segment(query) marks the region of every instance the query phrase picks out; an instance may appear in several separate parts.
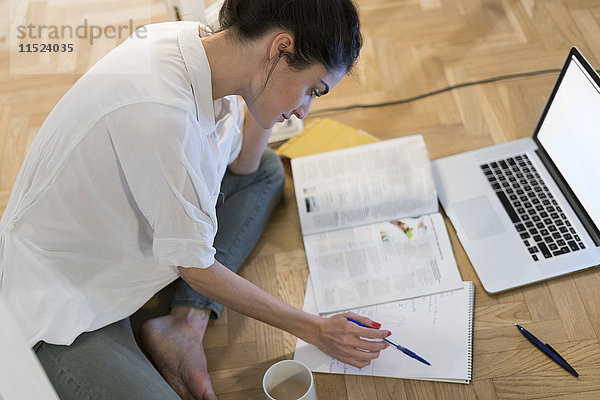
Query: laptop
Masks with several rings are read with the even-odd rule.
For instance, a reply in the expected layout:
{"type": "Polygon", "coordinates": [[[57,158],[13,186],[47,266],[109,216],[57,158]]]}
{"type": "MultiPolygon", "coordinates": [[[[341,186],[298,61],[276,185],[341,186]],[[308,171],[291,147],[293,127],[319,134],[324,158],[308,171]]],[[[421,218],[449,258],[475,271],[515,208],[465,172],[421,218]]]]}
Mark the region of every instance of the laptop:
{"type": "Polygon", "coordinates": [[[433,161],[432,166],[440,201],[454,228],[486,292],[495,293],[537,282],[600,264],[600,78],[576,47],[572,48],[532,137],[517,140],[455,155],[433,161]]]}

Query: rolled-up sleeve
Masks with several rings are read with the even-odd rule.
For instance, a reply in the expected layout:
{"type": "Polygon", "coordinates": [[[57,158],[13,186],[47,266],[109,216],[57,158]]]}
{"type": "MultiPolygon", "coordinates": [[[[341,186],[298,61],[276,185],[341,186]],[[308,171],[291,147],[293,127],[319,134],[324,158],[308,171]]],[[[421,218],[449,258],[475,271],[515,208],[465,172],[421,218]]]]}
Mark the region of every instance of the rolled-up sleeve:
{"type": "Polygon", "coordinates": [[[207,182],[201,170],[201,160],[204,155],[209,155],[209,149],[203,148],[203,140],[189,113],[171,106],[155,103],[127,105],[107,115],[107,126],[114,150],[122,172],[122,187],[131,193],[132,208],[138,208],[153,230],[152,247],[154,256],[158,265],[207,268],[214,263],[215,250],[213,244],[217,228],[214,185],[207,182]]]}

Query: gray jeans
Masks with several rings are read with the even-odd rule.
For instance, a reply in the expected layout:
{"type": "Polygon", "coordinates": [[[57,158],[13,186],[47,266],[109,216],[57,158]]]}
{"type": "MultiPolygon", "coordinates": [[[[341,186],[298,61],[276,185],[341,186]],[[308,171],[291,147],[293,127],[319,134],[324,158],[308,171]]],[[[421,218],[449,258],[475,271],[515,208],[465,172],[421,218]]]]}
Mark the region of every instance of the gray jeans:
{"type": "MultiPolygon", "coordinates": [[[[83,333],[69,346],[54,345],[42,342],[38,343],[34,349],[51,382],[62,400],[108,399],[145,400],[159,400],[180,399],[143,354],[136,344],[129,321],[125,319],[95,331],[83,333]]],[[[219,227],[214,243],[217,260],[236,273],[255,245],[264,229],[271,213],[281,198],[285,176],[280,160],[274,152],[267,149],[262,157],[259,171],[249,175],[237,175],[227,170],[221,185],[222,194],[217,203],[217,216],[219,227]]],[[[189,306],[211,310],[211,318],[218,318],[222,309],[222,305],[198,293],[180,279],[171,306],[189,306]]]]}

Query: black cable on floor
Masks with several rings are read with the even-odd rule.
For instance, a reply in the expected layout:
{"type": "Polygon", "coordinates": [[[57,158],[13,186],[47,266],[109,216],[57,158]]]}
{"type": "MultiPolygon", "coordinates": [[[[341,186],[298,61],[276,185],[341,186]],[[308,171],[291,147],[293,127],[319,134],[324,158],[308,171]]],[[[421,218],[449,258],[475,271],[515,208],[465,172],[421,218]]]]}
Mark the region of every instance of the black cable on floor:
{"type": "Polygon", "coordinates": [[[451,86],[409,98],[386,102],[369,104],[358,104],[341,107],[337,107],[318,110],[311,112],[310,115],[313,116],[326,113],[346,111],[354,109],[360,109],[375,108],[396,105],[409,103],[418,100],[465,87],[484,84],[506,80],[527,77],[542,75],[553,73],[559,73],[562,69],[548,69],[529,72],[503,75],[491,78],[470,82],[463,83],[451,86]]]}

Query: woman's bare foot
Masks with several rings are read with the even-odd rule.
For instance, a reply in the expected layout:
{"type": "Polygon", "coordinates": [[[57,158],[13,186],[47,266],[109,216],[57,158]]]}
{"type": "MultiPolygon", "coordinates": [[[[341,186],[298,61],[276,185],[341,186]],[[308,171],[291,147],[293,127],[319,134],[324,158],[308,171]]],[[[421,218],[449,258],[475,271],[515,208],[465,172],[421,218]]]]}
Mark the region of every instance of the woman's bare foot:
{"type": "Polygon", "coordinates": [[[210,311],[188,307],[176,307],[167,315],[147,321],[141,328],[140,336],[144,350],[150,358],[162,376],[181,398],[185,400],[190,399],[216,400],[207,368],[206,358],[202,342],[208,321],[210,311]]]}

